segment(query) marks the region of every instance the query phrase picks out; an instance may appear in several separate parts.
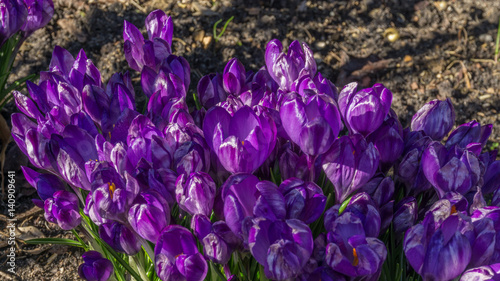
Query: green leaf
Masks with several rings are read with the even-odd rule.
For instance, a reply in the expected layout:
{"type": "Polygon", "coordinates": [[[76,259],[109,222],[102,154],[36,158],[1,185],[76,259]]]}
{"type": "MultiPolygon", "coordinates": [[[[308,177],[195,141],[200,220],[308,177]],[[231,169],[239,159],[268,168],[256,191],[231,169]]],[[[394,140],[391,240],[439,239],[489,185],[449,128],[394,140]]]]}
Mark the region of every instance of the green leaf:
{"type": "Polygon", "coordinates": [[[225,281],[227,280],[221,272],[219,267],[211,261],[209,263],[212,274],[215,273],[219,279],[220,280],[225,281]]]}
{"type": "Polygon", "coordinates": [[[349,198],[344,201],[341,205],[339,209],[339,215],[342,214],[345,209],[351,200],[352,198],[352,196],[349,197],[349,198]]]}
{"type": "Polygon", "coordinates": [[[86,251],[90,250],[89,249],[89,248],[81,238],[78,234],[76,230],[74,229],[72,229],[72,232],[77,239],[78,241],[82,246],[85,250],[86,251]]]}
{"type": "Polygon", "coordinates": [[[217,35],[217,26],[221,21],[222,23],[222,19],[218,20],[214,25],[213,27],[214,39],[218,42],[224,33],[228,25],[234,18],[234,16],[231,16],[225,23],[223,27],[221,32],[217,35]]]}
{"type": "Polygon", "coordinates": [[[30,244],[36,244],[34,245],[41,244],[55,244],[62,245],[79,247],[84,248],[80,242],[74,240],[61,238],[37,238],[35,239],[25,240],[25,243],[30,244]]]}
{"type": "Polygon", "coordinates": [[[15,81],[5,90],[7,94],[15,90],[18,90],[24,87],[26,81],[31,80],[29,81],[35,80],[37,79],[39,75],[37,74],[32,74],[25,77],[19,79],[15,81]]]}
{"type": "Polygon", "coordinates": [[[201,109],[201,105],[196,94],[197,93],[193,93],[193,98],[195,102],[196,109],[199,110],[201,109]]]}
{"type": "Polygon", "coordinates": [[[102,248],[105,252],[113,256],[114,260],[124,267],[136,281],[141,281],[143,280],[137,272],[133,270],[127,262],[112,248],[105,242],[100,238],[96,231],[92,230],[92,225],[94,225],[90,218],[85,215],[81,209],[80,211],[83,219],[82,224],[84,228],[87,232],[102,248]]]}

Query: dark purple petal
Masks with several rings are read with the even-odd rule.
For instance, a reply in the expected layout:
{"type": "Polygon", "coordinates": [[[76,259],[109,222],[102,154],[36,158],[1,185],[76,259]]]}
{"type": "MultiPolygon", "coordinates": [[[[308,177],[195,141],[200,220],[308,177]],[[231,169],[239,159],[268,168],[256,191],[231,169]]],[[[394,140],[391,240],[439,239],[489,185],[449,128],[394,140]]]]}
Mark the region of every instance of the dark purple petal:
{"type": "Polygon", "coordinates": [[[215,197],[216,187],[214,182],[210,176],[203,172],[198,172],[187,175],[182,173],[178,178],[176,184],[176,198],[180,208],[192,215],[201,214],[201,215],[210,216],[212,212],[215,197]]]}
{"type": "Polygon", "coordinates": [[[46,219],[51,222],[57,223],[61,228],[65,230],[69,230],[74,228],[79,225],[81,221],[81,217],[79,213],[78,201],[78,197],[74,194],[70,192],[64,190],[60,190],[55,192],[51,198],[45,200],[44,206],[45,214],[46,219]]]}
{"type": "Polygon", "coordinates": [[[155,10],[148,15],[145,21],[146,28],[148,32],[149,39],[151,40],[154,38],[160,38],[168,42],[169,46],[172,44],[173,30],[173,23],[171,17],[166,15],[162,10],[155,10]]]}
{"type": "Polygon", "coordinates": [[[134,255],[139,252],[141,248],[141,244],[138,238],[134,232],[124,225],[117,222],[113,222],[109,223],[106,223],[99,226],[99,236],[110,246],[117,251],[126,253],[128,255],[134,255]]]}
{"type": "Polygon", "coordinates": [[[49,67],[49,70],[53,72],[58,72],[63,75],[67,76],[72,68],[74,63],[74,58],[68,51],[63,48],[59,46],[55,46],[53,52],[49,67]]]}
{"type": "Polygon", "coordinates": [[[435,140],[442,140],[444,136],[446,136],[453,126],[455,121],[455,112],[451,101],[448,97],[445,101],[434,100],[424,105],[412,118],[411,127],[412,131],[418,131],[422,130],[425,134],[435,140]]]}
{"type": "Polygon", "coordinates": [[[114,272],[112,263],[107,259],[102,257],[100,253],[96,251],[87,251],[82,256],[84,263],[79,266],[78,271],[81,278],[91,281],[105,281],[109,279],[114,272]]]}

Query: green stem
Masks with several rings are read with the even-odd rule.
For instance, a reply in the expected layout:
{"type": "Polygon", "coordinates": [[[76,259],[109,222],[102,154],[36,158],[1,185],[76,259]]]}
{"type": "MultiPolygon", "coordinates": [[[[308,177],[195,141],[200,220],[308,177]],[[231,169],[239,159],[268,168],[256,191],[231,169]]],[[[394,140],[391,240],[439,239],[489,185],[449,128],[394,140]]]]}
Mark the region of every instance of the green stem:
{"type": "Polygon", "coordinates": [[[75,229],[73,229],[71,230],[74,235],[81,244],[85,251],[88,251],[89,249],[89,247],[84,242],[81,238],[78,233],[75,229]]]}
{"type": "Polygon", "coordinates": [[[125,261],[110,246],[99,237],[99,235],[94,232],[89,224],[90,223],[86,220],[82,220],[82,224],[85,230],[88,232],[89,236],[93,238],[103,249],[104,250],[113,256],[115,260],[116,261],[126,269],[130,274],[134,278],[138,281],[142,281],[143,280],[139,274],[131,268],[129,264],[125,261]]]}

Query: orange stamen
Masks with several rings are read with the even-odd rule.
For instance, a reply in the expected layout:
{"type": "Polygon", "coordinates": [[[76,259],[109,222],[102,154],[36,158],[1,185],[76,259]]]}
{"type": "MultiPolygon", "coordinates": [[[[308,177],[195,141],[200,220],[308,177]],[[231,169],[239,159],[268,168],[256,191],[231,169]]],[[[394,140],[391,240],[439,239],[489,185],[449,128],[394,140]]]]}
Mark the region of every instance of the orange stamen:
{"type": "Polygon", "coordinates": [[[353,254],[354,258],[352,264],[353,266],[357,266],[359,262],[359,259],[355,248],[353,248],[353,254]]]}
{"type": "Polygon", "coordinates": [[[454,204],[451,208],[450,215],[457,213],[457,210],[454,204]]]}
{"type": "Polygon", "coordinates": [[[115,190],[116,190],[116,185],[113,183],[108,183],[108,187],[110,194],[111,199],[113,199],[113,195],[115,190]]]}

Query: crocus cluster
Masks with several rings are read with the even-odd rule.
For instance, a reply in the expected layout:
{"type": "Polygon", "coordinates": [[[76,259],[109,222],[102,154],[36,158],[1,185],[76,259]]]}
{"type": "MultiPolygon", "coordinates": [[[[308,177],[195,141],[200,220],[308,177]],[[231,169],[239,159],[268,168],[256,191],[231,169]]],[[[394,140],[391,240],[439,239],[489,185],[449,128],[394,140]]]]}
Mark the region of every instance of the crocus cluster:
{"type": "Polygon", "coordinates": [[[54,13],[54,6],[52,0],[0,0],[0,49],[10,38],[14,39],[11,45],[2,51],[4,53],[0,55],[1,58],[7,54],[12,57],[6,60],[12,63],[17,51],[20,47],[24,40],[37,30],[45,26],[51,19],[54,13]],[[17,38],[16,34],[20,34],[19,38],[17,38]],[[15,51],[11,52],[13,48],[15,51]]]}
{"type": "Polygon", "coordinates": [[[264,67],[250,72],[236,59],[229,60],[222,73],[208,74],[199,80],[194,98],[196,104],[189,104],[190,68],[187,60],[172,54],[173,22],[163,11],[156,10],[146,18],[147,40],[138,28],[128,22],[124,24],[125,56],[132,70],[140,72],[142,91],[133,85],[130,72],[116,73],[105,85],[98,70],[82,51],[75,57],[60,47],[55,47],[49,69],[41,73],[38,84],[28,83],[29,95],[13,92],[20,112],[12,115],[12,136],[33,167],[23,167],[23,173],[41,197],[34,203],[44,208],[46,218],[66,230],[81,226],[91,240],[95,235],[94,251],[87,252],[79,271],[81,277],[90,280],[107,280],[113,272],[121,275],[124,269],[115,261],[110,251],[132,256],[137,268],[151,260],[152,265],[139,271],[142,277],[155,276],[162,280],[203,280],[207,278],[254,280],[265,277],[274,280],[377,280],[388,277],[389,269],[401,266],[404,273],[421,275],[424,280],[498,280],[500,273],[500,164],[496,151],[484,150],[492,127],[473,121],[459,126],[450,133],[455,124],[455,113],[450,100],[432,100],[413,116],[410,127],[404,129],[391,107],[394,94],[380,83],[361,90],[356,83],[349,84],[340,91],[318,72],[311,48],[294,40],[285,53],[279,40],[273,39],[266,47],[264,67]],[[136,103],[136,93],[147,96],[145,104],[136,103]]]}
{"type": "Polygon", "coordinates": [[[45,26],[51,19],[54,13],[54,6],[52,0],[0,0],[0,65],[2,65],[0,72],[0,109],[13,97],[9,94],[14,89],[19,89],[24,85],[24,81],[31,78],[33,76],[28,76],[20,79],[10,85],[6,85],[18,51],[25,40],[37,30],[45,26]]]}
{"type": "Polygon", "coordinates": [[[26,38],[38,29],[44,27],[51,19],[54,13],[54,6],[52,0],[0,0],[0,46],[4,44],[8,39],[18,32],[22,32],[22,37],[26,38]]]}

